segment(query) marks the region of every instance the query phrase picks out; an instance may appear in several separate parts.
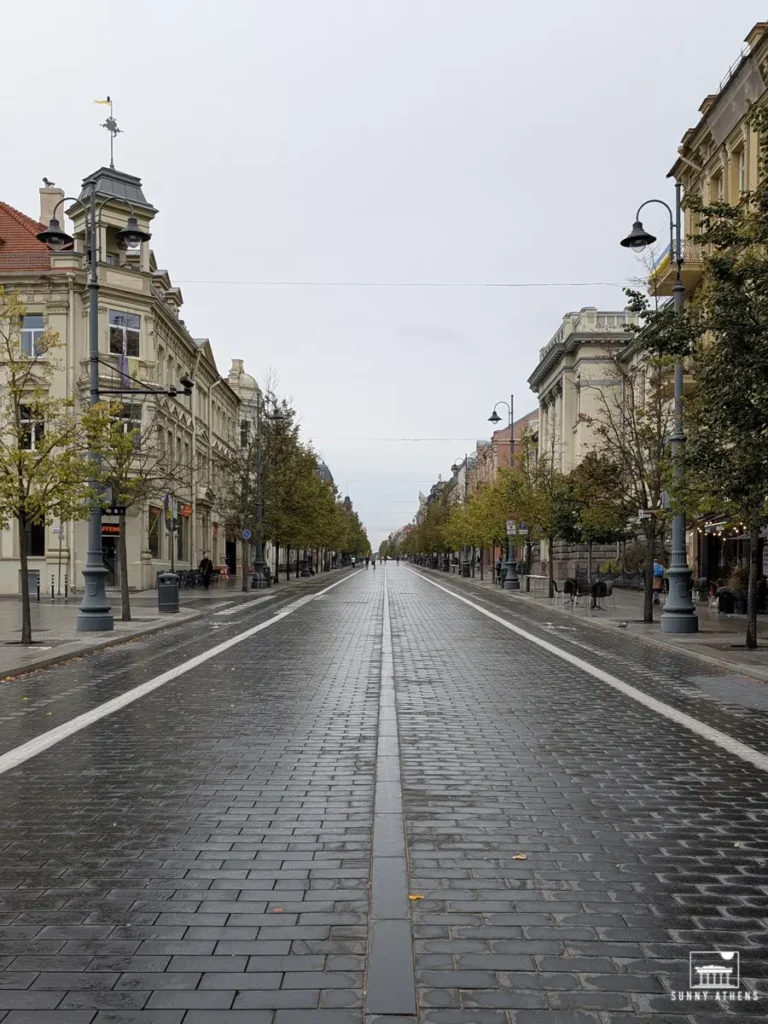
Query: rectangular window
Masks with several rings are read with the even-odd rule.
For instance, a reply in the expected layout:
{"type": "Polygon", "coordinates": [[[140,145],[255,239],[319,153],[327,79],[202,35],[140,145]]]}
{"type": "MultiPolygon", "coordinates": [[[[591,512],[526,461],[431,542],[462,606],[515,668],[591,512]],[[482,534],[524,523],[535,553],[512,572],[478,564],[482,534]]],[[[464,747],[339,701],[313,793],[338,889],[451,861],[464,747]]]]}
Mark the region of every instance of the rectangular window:
{"type": "Polygon", "coordinates": [[[142,409],[141,405],[135,404],[124,404],[122,410],[123,432],[128,433],[132,431],[140,431],[142,420],[142,409]]]}
{"type": "Polygon", "coordinates": [[[240,445],[242,449],[248,447],[250,438],[250,424],[248,420],[242,420],[240,426],[240,445]]]}
{"type": "Polygon", "coordinates": [[[140,353],[140,315],[131,313],[109,310],[109,353],[134,357],[138,357],[140,353]]]}
{"type": "Polygon", "coordinates": [[[32,451],[37,450],[44,436],[44,421],[35,412],[32,406],[22,405],[20,409],[20,420],[21,430],[19,438],[19,449],[32,451]]]}
{"type": "Polygon", "coordinates": [[[38,314],[26,315],[22,318],[22,324],[20,334],[20,346],[22,354],[31,358],[41,355],[42,351],[39,347],[39,340],[45,331],[44,320],[43,316],[38,314]]]}
{"type": "Polygon", "coordinates": [[[717,177],[713,178],[710,187],[710,198],[712,202],[722,202],[724,197],[724,188],[723,175],[719,174],[717,177]]]}
{"type": "Polygon", "coordinates": [[[739,191],[742,192],[746,191],[747,187],[746,176],[746,152],[744,147],[738,152],[738,183],[739,191]]]}
{"type": "Polygon", "coordinates": [[[161,525],[163,521],[161,508],[150,506],[149,511],[148,542],[148,546],[151,556],[156,559],[160,557],[160,541],[161,525]]]}
{"type": "Polygon", "coordinates": [[[45,524],[31,523],[28,530],[28,555],[32,557],[43,557],[45,554],[45,524]]]}

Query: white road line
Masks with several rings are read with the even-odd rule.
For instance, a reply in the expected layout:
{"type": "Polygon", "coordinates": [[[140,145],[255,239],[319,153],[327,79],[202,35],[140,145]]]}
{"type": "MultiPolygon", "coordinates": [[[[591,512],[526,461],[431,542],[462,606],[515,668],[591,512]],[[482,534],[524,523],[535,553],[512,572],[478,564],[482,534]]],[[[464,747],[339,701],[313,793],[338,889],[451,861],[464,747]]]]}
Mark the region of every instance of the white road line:
{"type": "Polygon", "coordinates": [[[354,572],[315,594],[304,596],[276,613],[272,618],[228,639],[221,643],[156,677],[43,734],[0,756],[0,774],[7,772],[47,749],[105,717],[117,711],[256,634],[290,615],[299,608],[328,592],[358,573],[354,572]]]}
{"type": "Polygon", "coordinates": [[[227,616],[235,614],[239,612],[249,610],[253,605],[276,598],[279,594],[273,593],[274,594],[264,595],[241,602],[235,603],[234,606],[214,613],[214,616],[227,616]]]}
{"type": "Polygon", "coordinates": [[[408,569],[415,575],[527,640],[622,693],[660,715],[718,746],[729,753],[752,764],[761,770],[768,772],[768,756],[753,748],[683,712],[654,698],[578,657],[532,634],[470,600],[435,582],[423,574],[408,569]]]}

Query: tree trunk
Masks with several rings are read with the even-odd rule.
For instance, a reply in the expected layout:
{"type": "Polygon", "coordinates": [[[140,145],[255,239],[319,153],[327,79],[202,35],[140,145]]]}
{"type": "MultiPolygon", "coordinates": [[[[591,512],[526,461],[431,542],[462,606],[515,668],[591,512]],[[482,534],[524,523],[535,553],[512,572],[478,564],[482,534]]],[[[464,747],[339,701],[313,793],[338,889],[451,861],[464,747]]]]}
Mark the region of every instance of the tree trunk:
{"type": "Polygon", "coordinates": [[[126,519],[125,515],[121,515],[119,519],[120,530],[118,540],[118,552],[121,594],[121,621],[131,621],[131,614],[129,590],[127,546],[126,527],[126,519]]]}
{"type": "Polygon", "coordinates": [[[757,648],[757,604],[758,568],[758,556],[760,533],[758,528],[750,528],[749,573],[747,605],[746,644],[747,649],[753,650],[757,648]]]}
{"type": "Polygon", "coordinates": [[[548,539],[549,552],[548,567],[549,591],[549,597],[553,599],[554,593],[554,545],[554,537],[550,536],[548,539]]]}
{"type": "Polygon", "coordinates": [[[643,620],[646,623],[653,623],[653,569],[654,557],[655,535],[646,536],[646,555],[644,571],[644,587],[643,620]]]}
{"type": "Polygon", "coordinates": [[[279,562],[280,546],[279,541],[275,541],[274,544],[275,559],[274,582],[275,584],[279,582],[279,562]]]}
{"type": "Polygon", "coordinates": [[[485,550],[482,546],[480,549],[480,579],[482,583],[484,576],[484,552],[485,550]]]}
{"type": "Polygon", "coordinates": [[[250,558],[250,546],[247,541],[243,541],[242,548],[242,579],[241,592],[247,592],[248,588],[248,581],[250,558]]]}
{"type": "Polygon", "coordinates": [[[28,544],[27,521],[26,516],[21,515],[17,520],[19,535],[19,544],[21,575],[22,619],[21,644],[28,645],[32,643],[30,598],[29,589],[28,566],[28,544]]]}
{"type": "Polygon", "coordinates": [[[590,540],[588,543],[588,580],[591,584],[592,580],[592,560],[593,542],[590,540]]]}

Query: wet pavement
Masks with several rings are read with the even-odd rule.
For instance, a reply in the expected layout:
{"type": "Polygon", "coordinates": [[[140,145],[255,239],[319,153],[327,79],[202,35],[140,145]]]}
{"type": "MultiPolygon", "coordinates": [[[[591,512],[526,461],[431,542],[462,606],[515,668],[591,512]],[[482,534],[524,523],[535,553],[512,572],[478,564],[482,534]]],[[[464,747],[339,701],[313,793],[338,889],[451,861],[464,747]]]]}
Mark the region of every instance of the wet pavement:
{"type": "Polygon", "coordinates": [[[440,590],[421,573],[393,566],[311,580],[307,590],[218,614],[0,686],[0,753],[5,755],[175,667],[181,674],[0,774],[0,1019],[5,1024],[231,1024],[402,1024],[588,1024],[768,1020],[768,797],[765,771],[585,672],[556,652],[576,657],[757,751],[768,752],[768,690],[755,680],[709,672],[700,662],[577,622],[566,632],[547,620],[546,610],[442,580],[440,590]],[[689,991],[689,951],[739,951],[742,982],[729,1001],[689,991]],[[491,612],[558,649],[550,652],[479,611],[491,612]]]}

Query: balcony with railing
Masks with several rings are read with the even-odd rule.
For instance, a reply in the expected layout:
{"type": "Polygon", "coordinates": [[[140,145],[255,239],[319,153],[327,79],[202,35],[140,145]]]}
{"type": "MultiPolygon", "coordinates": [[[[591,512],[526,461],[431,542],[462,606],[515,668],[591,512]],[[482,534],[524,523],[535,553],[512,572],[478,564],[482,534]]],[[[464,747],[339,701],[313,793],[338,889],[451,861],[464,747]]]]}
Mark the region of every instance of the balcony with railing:
{"type": "MultiPolygon", "coordinates": [[[[699,284],[703,271],[703,262],[706,251],[706,247],[696,240],[686,239],[683,246],[683,254],[684,260],[681,271],[681,277],[682,283],[688,293],[692,292],[699,284]]],[[[670,257],[669,246],[654,266],[649,278],[649,288],[652,294],[658,296],[672,296],[676,278],[677,269],[675,263],[670,257]]]]}

